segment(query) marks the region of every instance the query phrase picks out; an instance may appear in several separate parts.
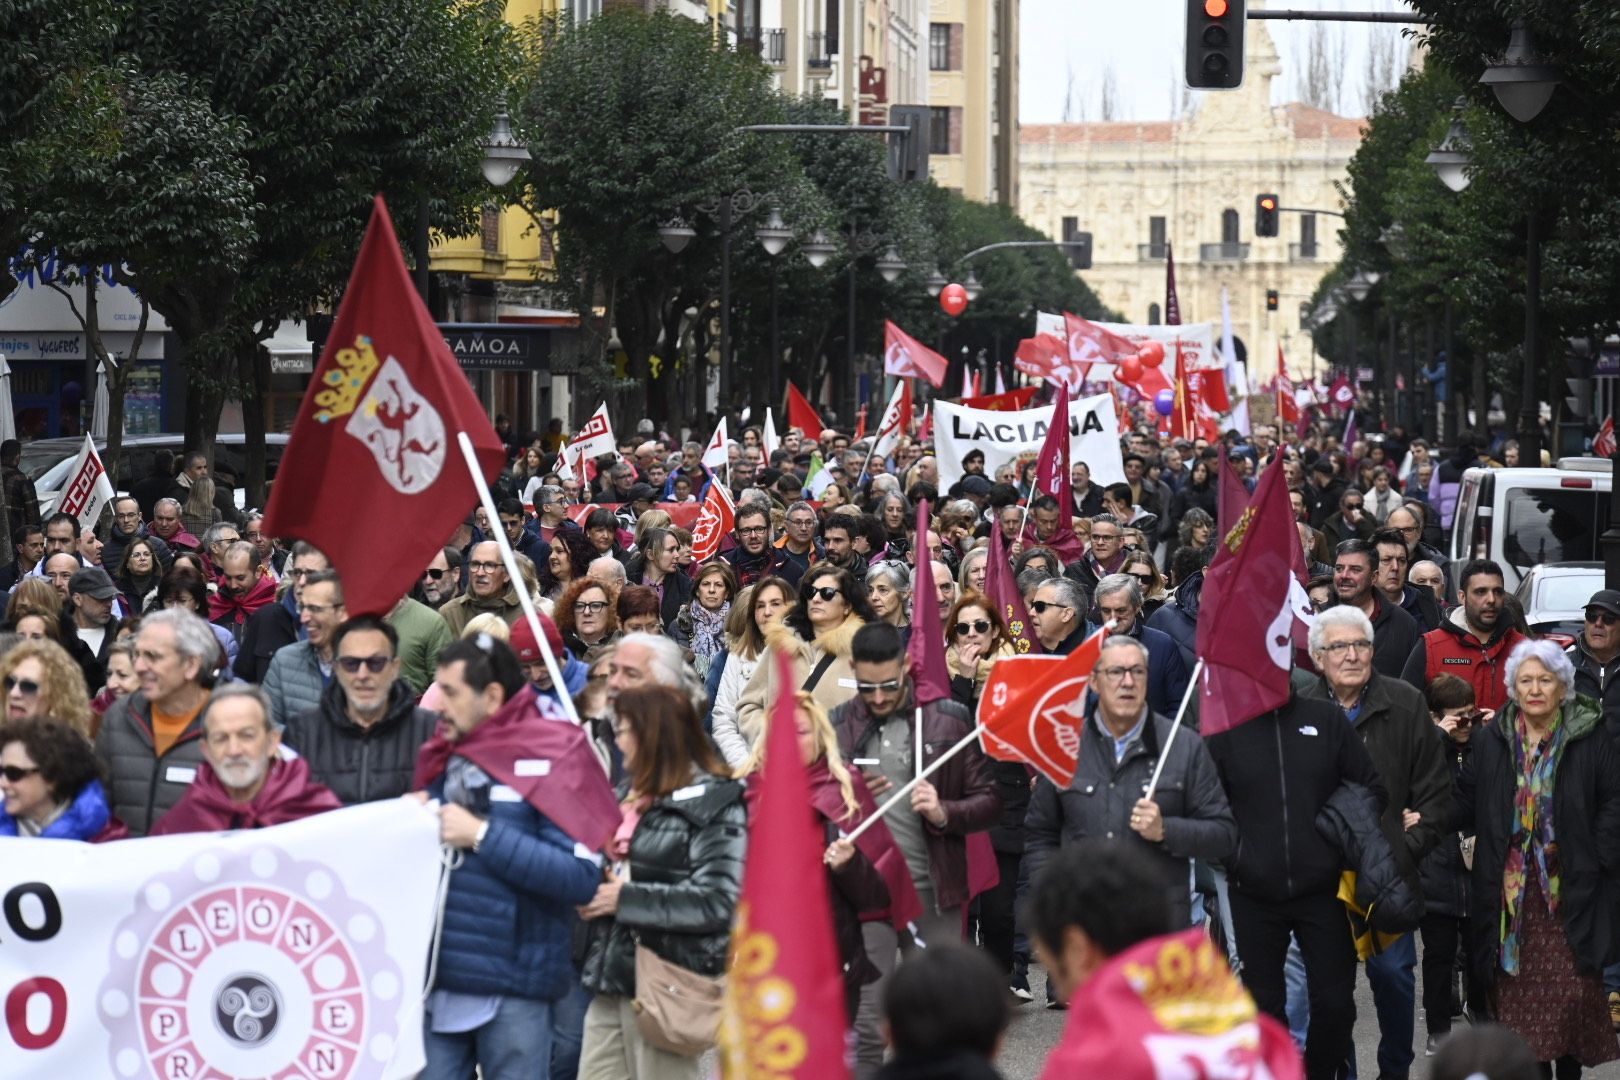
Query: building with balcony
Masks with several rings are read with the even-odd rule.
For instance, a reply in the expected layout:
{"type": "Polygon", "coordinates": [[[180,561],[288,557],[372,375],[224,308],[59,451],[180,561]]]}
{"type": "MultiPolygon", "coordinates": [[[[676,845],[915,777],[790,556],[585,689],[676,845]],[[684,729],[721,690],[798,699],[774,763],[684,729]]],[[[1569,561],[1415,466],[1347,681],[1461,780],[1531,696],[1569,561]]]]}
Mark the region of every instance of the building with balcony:
{"type": "Polygon", "coordinates": [[[937,182],[975,200],[1017,206],[1019,138],[1017,105],[1019,6],[1017,0],[929,0],[927,103],[931,110],[930,173],[937,182]]]}
{"type": "Polygon", "coordinates": [[[1312,347],[1297,315],[1339,255],[1339,218],[1309,210],[1342,211],[1337,184],[1348,184],[1346,167],[1361,139],[1365,121],[1331,114],[1300,103],[1271,106],[1271,84],[1280,69],[1275,45],[1263,21],[1247,24],[1247,79],[1238,91],[1201,93],[1196,112],[1183,120],[1026,125],[1021,134],[1019,210],[1024,219],[1057,240],[1082,231],[1093,235],[1093,266],[1084,277],[1103,302],[1139,324],[1163,321],[1166,252],[1174,253],[1183,322],[1220,321],[1220,290],[1228,289],[1235,334],[1252,359],[1251,371],[1263,378],[1275,371],[1277,344],[1283,345],[1294,371],[1308,366],[1312,347]],[[1254,236],[1255,196],[1276,192],[1284,209],[1278,238],[1254,236]],[[1279,292],[1279,311],[1266,311],[1266,291],[1279,292]]]}

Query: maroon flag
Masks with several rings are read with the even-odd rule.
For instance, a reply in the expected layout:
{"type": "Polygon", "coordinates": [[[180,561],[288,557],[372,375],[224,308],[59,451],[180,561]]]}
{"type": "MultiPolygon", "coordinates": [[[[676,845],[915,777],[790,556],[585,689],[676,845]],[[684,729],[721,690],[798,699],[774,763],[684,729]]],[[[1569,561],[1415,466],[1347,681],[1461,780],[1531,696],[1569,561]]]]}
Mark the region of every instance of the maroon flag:
{"type": "Polygon", "coordinates": [[[357,262],[292,431],[267,510],[266,529],[274,536],[304,539],[321,549],[343,576],[346,606],[350,614],[389,612],[478,498],[455,435],[467,431],[485,476],[494,477],[505,459],[502,442],[410,280],[383,199],[378,195],[357,262]]]}
{"type": "Polygon", "coordinates": [[[1016,654],[1024,655],[1038,652],[1033,624],[1015,582],[1005,540],[1000,524],[992,524],[985,587],[987,598],[994,604],[1001,615],[1016,654]]]}
{"type": "Polygon", "coordinates": [[[1067,385],[1059,383],[1053,403],[1053,412],[1037,462],[1034,484],[1035,492],[1052,496],[1058,501],[1058,527],[1052,537],[1043,539],[1037,537],[1032,523],[1026,525],[1024,540],[1026,546],[1036,544],[1050,548],[1065,562],[1077,561],[1084,553],[1083,545],[1073,530],[1073,496],[1070,461],[1070,427],[1069,390],[1067,385]]]}
{"type": "Polygon", "coordinates": [[[1218,488],[1216,541],[1218,545],[1211,566],[1218,565],[1230,556],[1230,549],[1226,548],[1225,540],[1242,515],[1249,502],[1250,494],[1229,458],[1227,449],[1223,442],[1219,452],[1218,474],[1219,484],[1218,488]]]}
{"type": "Polygon", "coordinates": [[[1284,479],[1281,453],[1266,471],[1253,497],[1230,533],[1220,539],[1226,550],[1206,573],[1195,649],[1204,666],[1200,684],[1200,731],[1207,736],[1237,726],[1287,702],[1296,634],[1308,627],[1315,617],[1304,587],[1303,558],[1284,479]]]}
{"type": "Polygon", "coordinates": [[[1171,243],[1167,240],[1165,245],[1166,251],[1166,296],[1164,325],[1180,325],[1182,320],[1179,305],[1179,300],[1175,275],[1175,268],[1171,243]]]}
{"type": "Polygon", "coordinates": [[[1341,373],[1335,379],[1330,389],[1329,396],[1333,404],[1339,408],[1348,410],[1355,405],[1355,394],[1347,374],[1341,373]]]}
{"type": "Polygon", "coordinates": [[[925,499],[918,501],[916,543],[918,557],[916,562],[917,580],[912,599],[912,632],[908,647],[908,657],[915,689],[915,703],[920,706],[951,697],[949,669],[945,657],[943,624],[939,610],[932,558],[927,557],[927,534],[930,529],[929,502],[925,499]]]}

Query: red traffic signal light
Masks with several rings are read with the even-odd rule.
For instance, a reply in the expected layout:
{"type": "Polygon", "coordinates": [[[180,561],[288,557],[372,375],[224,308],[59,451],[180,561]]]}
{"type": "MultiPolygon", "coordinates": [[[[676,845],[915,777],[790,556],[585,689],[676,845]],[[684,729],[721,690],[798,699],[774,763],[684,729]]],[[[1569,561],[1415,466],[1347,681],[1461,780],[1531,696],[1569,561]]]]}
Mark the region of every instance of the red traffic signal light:
{"type": "Polygon", "coordinates": [[[1259,205],[1262,210],[1271,211],[1276,209],[1276,201],[1273,197],[1267,196],[1260,196],[1259,205]]]}
{"type": "Polygon", "coordinates": [[[1258,237],[1275,237],[1279,235],[1279,220],[1280,208],[1278,196],[1272,192],[1256,196],[1255,232],[1258,237]]]}
{"type": "Polygon", "coordinates": [[[1242,84],[1244,71],[1245,0],[1186,0],[1185,74],[1187,85],[1195,89],[1234,89],[1242,84]]]}
{"type": "Polygon", "coordinates": [[[1228,13],[1229,7],[1228,0],[1204,0],[1204,6],[1205,14],[1211,18],[1222,18],[1228,13]]]}

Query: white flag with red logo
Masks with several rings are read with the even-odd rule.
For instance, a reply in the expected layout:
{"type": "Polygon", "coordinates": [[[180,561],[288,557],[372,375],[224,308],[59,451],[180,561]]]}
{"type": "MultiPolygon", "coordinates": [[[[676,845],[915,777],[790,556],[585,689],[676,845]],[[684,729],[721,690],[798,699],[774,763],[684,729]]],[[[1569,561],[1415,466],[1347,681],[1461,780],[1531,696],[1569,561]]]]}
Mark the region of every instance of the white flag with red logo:
{"type": "Polygon", "coordinates": [[[767,464],[772,454],[781,446],[775,423],[772,408],[768,405],[765,410],[765,418],[761,433],[761,443],[767,464]]]}
{"type": "Polygon", "coordinates": [[[1612,414],[1605,418],[1593,442],[1592,447],[1594,454],[1605,457],[1611,457],[1615,455],[1617,448],[1614,419],[1612,414]]]}
{"type": "Polygon", "coordinates": [[[705,467],[716,471],[725,467],[728,463],[726,418],[722,415],[716,429],[704,449],[701,462],[705,467]]]}
{"type": "Polygon", "coordinates": [[[734,524],[734,508],[729,494],[724,486],[716,481],[709,483],[705,498],[693,527],[693,556],[695,561],[702,563],[718,555],[723,538],[732,531],[734,524]]]}
{"type": "Polygon", "coordinates": [[[572,448],[565,439],[559,446],[555,469],[559,479],[565,481],[577,480],[578,476],[570,460],[572,453],[572,448]]]}
{"type": "Polygon", "coordinates": [[[901,379],[897,383],[877,429],[875,446],[872,452],[873,456],[886,457],[897,445],[904,426],[904,414],[909,403],[909,383],[901,379]]]}
{"type": "Polygon", "coordinates": [[[617,449],[606,405],[604,401],[576,434],[573,444],[576,453],[593,458],[616,453],[617,449]]]}
{"type": "Polygon", "coordinates": [[[82,448],[71,469],[53,511],[71,514],[79,520],[81,528],[94,528],[104,506],[114,495],[113,488],[90,435],[86,434],[82,448]]]}

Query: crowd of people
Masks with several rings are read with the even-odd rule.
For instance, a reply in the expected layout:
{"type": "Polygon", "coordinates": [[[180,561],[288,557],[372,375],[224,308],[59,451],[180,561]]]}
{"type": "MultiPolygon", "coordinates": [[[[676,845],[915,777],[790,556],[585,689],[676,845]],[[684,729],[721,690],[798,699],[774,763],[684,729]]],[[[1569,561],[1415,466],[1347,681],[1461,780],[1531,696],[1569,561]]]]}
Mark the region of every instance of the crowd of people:
{"type": "Polygon", "coordinates": [[[750,797],[777,702],[788,695],[818,819],[857,1076],[987,1076],[1011,1006],[1032,1004],[1031,964],[1043,966],[1048,1008],[1098,994],[1110,962],[1148,939],[1206,926],[1259,1011],[1289,1026],[1308,1077],[1353,1076],[1356,970],[1364,968],[1377,1011],[1379,1076],[1410,1076],[1419,1015],[1434,1054],[1465,1015],[1479,1038],[1518,1038],[1550,1075],[1571,1076],[1620,1056],[1620,649],[1620,592],[1597,592],[1569,649],[1530,635],[1489,558],[1452,566],[1442,549],[1463,468],[1513,456],[1464,432],[1448,456],[1398,432],[1346,446],[1322,430],[1286,445],[1265,425],[1214,446],[1137,429],[1121,439],[1124,481],[1100,485],[1075,461],[1069,522],[1023,460],[987,473],[977,450],[945,489],[931,448],[907,436],[886,456],[841,431],[788,432],[770,452],[759,428],[744,426],[719,470],[647,422],[586,480],[562,470],[555,439],[510,440],[511,464],[496,481],[498,521],[475,509],[386,613],[347,610],[341,568],[308,543],[274,538],[211,482],[205,454],[163,461],[93,529],[62,512],[41,519],[13,444],[0,446],[15,552],[0,643],[0,835],[93,840],[271,826],[354,803],[412,795],[438,800],[442,840],[464,854],[451,876],[427,1018],[427,1077],[695,1078],[700,1058],[650,1026],[636,994],[648,962],[723,975],[747,852],[750,797]],[[1284,469],[1317,615],[1285,706],[1209,738],[1174,724],[1193,672],[1204,575],[1218,544],[1223,466],[1247,492],[1274,462],[1284,469]],[[969,744],[853,840],[880,803],[970,734],[992,669],[1022,637],[987,584],[993,538],[1029,614],[1028,641],[1039,653],[1067,655],[1108,624],[1084,703],[1077,772],[1067,788],[969,744]],[[567,697],[621,800],[622,823],[598,856],[458,748],[567,697]],[[919,604],[937,608],[950,696],[921,703],[907,657],[919,604]],[[727,485],[735,524],[715,558],[695,561],[693,534],[670,514],[727,485]],[[1345,879],[1351,845],[1383,852],[1382,871],[1345,879]],[[541,611],[540,636],[522,614],[522,593],[541,611]],[[1073,534],[1081,554],[1066,559],[1050,542],[1073,534]],[[502,538],[522,571],[509,576],[502,538]]]}

